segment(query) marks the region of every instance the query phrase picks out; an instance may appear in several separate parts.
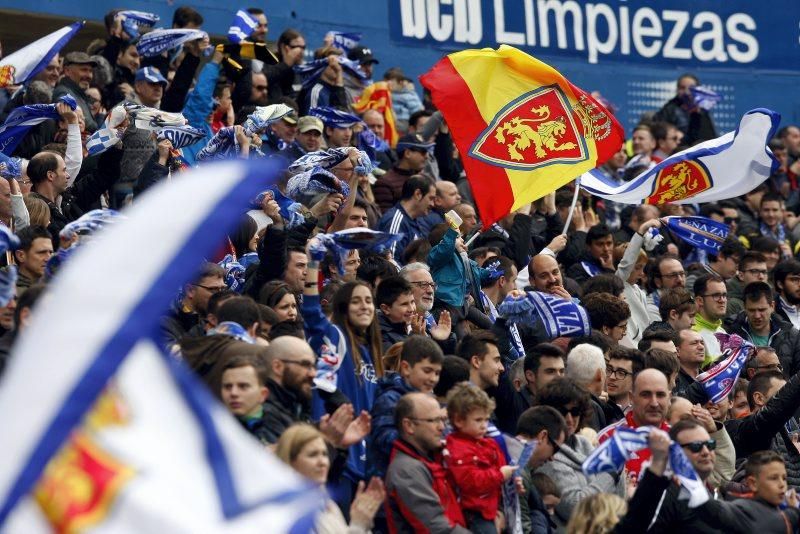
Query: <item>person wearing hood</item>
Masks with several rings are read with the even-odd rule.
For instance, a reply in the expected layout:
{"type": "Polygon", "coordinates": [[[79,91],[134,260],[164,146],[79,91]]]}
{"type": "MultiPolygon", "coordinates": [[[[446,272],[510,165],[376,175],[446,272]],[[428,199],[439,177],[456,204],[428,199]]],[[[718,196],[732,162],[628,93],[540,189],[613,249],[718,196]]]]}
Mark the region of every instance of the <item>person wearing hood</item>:
{"type": "Polygon", "coordinates": [[[372,408],[372,427],[367,445],[367,477],[375,476],[384,477],[389,463],[389,454],[395,440],[400,436],[394,420],[395,407],[400,398],[407,393],[418,392],[430,394],[438,382],[444,359],[443,352],[436,342],[429,338],[421,335],[412,335],[403,342],[398,371],[389,373],[379,380],[376,398],[372,408]]]}
{"type": "Polygon", "coordinates": [[[579,432],[593,412],[589,394],[570,378],[559,378],[546,385],[537,395],[535,406],[551,406],[565,417],[567,430],[565,442],[559,446],[551,462],[545,463],[537,471],[550,477],[557,485],[561,493],[561,500],[555,509],[554,521],[562,528],[567,524],[573,510],[582,499],[598,493],[614,493],[621,497],[625,497],[625,480],[617,473],[603,473],[587,476],[582,472],[582,464],[586,458],[595,448],[591,441],[579,432]]]}

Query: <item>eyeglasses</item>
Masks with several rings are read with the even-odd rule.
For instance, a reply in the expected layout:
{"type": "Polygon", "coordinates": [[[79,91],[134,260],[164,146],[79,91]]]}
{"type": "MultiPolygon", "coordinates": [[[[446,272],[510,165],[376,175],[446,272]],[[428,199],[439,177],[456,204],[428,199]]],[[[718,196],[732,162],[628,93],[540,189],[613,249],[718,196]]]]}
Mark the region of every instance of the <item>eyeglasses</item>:
{"type": "Polygon", "coordinates": [[[430,288],[431,289],[436,290],[438,286],[435,283],[431,282],[419,281],[415,281],[417,282],[410,282],[411,285],[418,288],[426,289],[430,288]]]}
{"type": "Polygon", "coordinates": [[[439,424],[446,425],[448,421],[448,417],[435,417],[431,418],[408,418],[415,422],[422,422],[432,424],[439,424]]]}
{"type": "Polygon", "coordinates": [[[227,289],[227,286],[215,286],[217,287],[208,286],[197,284],[192,284],[196,287],[200,287],[213,294],[227,289]]]}
{"type": "Polygon", "coordinates": [[[548,441],[553,448],[554,449],[554,453],[557,453],[561,451],[560,445],[551,437],[548,434],[548,441]]]}
{"type": "Polygon", "coordinates": [[[565,408],[567,407],[559,407],[558,410],[563,416],[570,415],[575,418],[580,417],[583,413],[583,409],[579,407],[565,408]]]}
{"type": "Polygon", "coordinates": [[[607,365],[606,372],[609,377],[613,376],[622,380],[626,379],[628,376],[633,374],[633,373],[622,368],[614,368],[607,365]]]}
{"type": "Polygon", "coordinates": [[[299,360],[281,359],[277,359],[284,363],[297,365],[307,370],[313,369],[315,367],[315,363],[311,361],[305,360],[299,360]]]}
{"type": "Polygon", "coordinates": [[[724,222],[725,224],[738,223],[739,221],[739,217],[724,217],[724,222]]]}
{"type": "Polygon", "coordinates": [[[725,293],[712,293],[714,294],[709,294],[701,296],[704,298],[711,298],[718,301],[722,301],[727,300],[729,294],[725,293]]]}
{"type": "Polygon", "coordinates": [[[768,271],[764,269],[747,269],[742,272],[747,273],[748,273],[752,275],[759,275],[766,276],[768,273],[768,271]]]}
{"type": "Polygon", "coordinates": [[[686,276],[685,270],[680,272],[677,272],[664,274],[660,274],[658,275],[662,278],[668,278],[672,279],[677,278],[685,278],[686,276]]]}
{"type": "Polygon", "coordinates": [[[706,441],[697,441],[689,442],[684,444],[680,444],[681,447],[687,448],[693,453],[699,453],[705,445],[709,451],[714,451],[716,448],[716,440],[712,438],[706,441]]]}
{"type": "Polygon", "coordinates": [[[268,90],[268,86],[266,85],[254,85],[253,88],[254,89],[258,91],[266,91],[268,90]]]}
{"type": "Polygon", "coordinates": [[[782,372],[783,368],[781,364],[779,363],[771,363],[773,364],[764,365],[760,365],[756,366],[756,369],[761,369],[776,370],[782,372]]]}

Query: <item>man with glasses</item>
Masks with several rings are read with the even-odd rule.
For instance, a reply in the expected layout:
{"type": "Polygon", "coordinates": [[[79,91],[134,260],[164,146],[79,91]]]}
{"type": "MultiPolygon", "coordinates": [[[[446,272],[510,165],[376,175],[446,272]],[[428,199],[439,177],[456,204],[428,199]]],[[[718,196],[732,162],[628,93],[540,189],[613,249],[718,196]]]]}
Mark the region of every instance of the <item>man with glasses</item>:
{"type": "Polygon", "coordinates": [[[416,392],[406,394],[398,401],[395,411],[395,423],[400,437],[394,444],[386,477],[387,509],[387,521],[392,532],[407,533],[423,531],[427,532],[465,534],[469,532],[450,479],[446,476],[441,450],[446,418],[434,396],[416,392]]]}
{"type": "Polygon", "coordinates": [[[744,289],[744,311],[740,312],[726,327],[729,332],[737,334],[750,341],[758,347],[764,347],[772,349],[774,359],[780,362],[782,369],[790,376],[800,371],[800,332],[781,316],[775,312],[775,299],[771,287],[765,282],[754,282],[747,285],[744,289]]]}
{"type": "Polygon", "coordinates": [[[672,289],[678,287],[685,287],[686,277],[686,273],[680,260],[677,256],[670,254],[666,254],[656,259],[651,272],[651,292],[647,298],[647,309],[651,322],[657,322],[661,320],[659,312],[659,307],[661,298],[666,290],[672,289]]]}
{"type": "Polygon", "coordinates": [[[611,349],[606,367],[606,390],[609,399],[608,403],[612,408],[616,407],[620,412],[619,420],[630,411],[632,404],[632,388],[633,376],[641,371],[644,367],[643,355],[640,351],[619,346],[611,349]]]}
{"type": "Polygon", "coordinates": [[[774,349],[768,346],[761,346],[756,348],[755,355],[748,360],[745,371],[748,380],[752,380],[755,375],[770,371],[777,371],[782,373],[784,369],[774,349]]]}
{"type": "Polygon", "coordinates": [[[800,329],[800,263],[796,260],[789,260],[778,263],[773,272],[774,283],[775,289],[779,296],[777,300],[776,312],[790,322],[796,328],[800,329]]]}
{"type": "MultiPolygon", "coordinates": [[[[430,273],[430,269],[426,264],[418,262],[405,265],[401,270],[400,275],[411,285],[417,313],[424,316],[426,334],[432,338],[431,332],[440,328],[431,311],[433,307],[435,292],[437,287],[430,273]]],[[[455,334],[452,330],[444,340],[434,339],[445,353],[455,353],[457,340],[455,334]]]]}
{"type": "Polygon", "coordinates": [[[274,432],[276,441],[286,428],[297,422],[309,422],[312,391],[316,370],[315,366],[316,358],[311,346],[303,340],[290,336],[281,336],[271,341],[265,353],[271,371],[265,383],[270,393],[265,403],[265,421],[274,432]]]}
{"type": "MultiPolygon", "coordinates": [[[[225,273],[224,269],[217,264],[208,262],[203,265],[197,278],[193,283],[186,284],[183,288],[182,299],[176,302],[162,322],[162,332],[166,345],[170,349],[179,343],[180,339],[185,336],[196,326],[202,324],[206,317],[209,298],[215,293],[227,289],[224,279],[225,273]]],[[[197,329],[201,332],[205,329],[197,329]]]]}
{"type": "Polygon", "coordinates": [[[707,274],[699,277],[695,282],[693,287],[697,309],[693,330],[701,335],[705,344],[705,351],[706,357],[703,363],[707,364],[717,359],[721,354],[721,347],[715,336],[716,333],[727,333],[722,327],[722,321],[726,314],[727,306],[727,290],[724,280],[717,275],[707,274]]]}
{"type": "Polygon", "coordinates": [[[733,317],[744,309],[743,294],[744,287],[753,282],[767,282],[769,273],[764,255],[760,252],[748,251],[741,257],[736,275],[726,280],[726,284],[728,291],[728,298],[727,317],[733,317]]]}

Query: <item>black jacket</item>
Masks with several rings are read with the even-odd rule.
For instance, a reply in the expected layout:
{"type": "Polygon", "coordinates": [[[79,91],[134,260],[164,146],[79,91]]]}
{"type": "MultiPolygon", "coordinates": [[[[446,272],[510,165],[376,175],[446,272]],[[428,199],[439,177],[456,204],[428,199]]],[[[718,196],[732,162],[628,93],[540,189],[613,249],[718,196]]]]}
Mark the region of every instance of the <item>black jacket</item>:
{"type": "Polygon", "coordinates": [[[264,405],[264,414],[263,419],[268,429],[265,434],[268,443],[275,443],[283,432],[291,425],[298,422],[310,423],[310,405],[298,399],[296,395],[271,379],[267,379],[267,387],[269,391],[269,395],[264,405]]]}
{"type": "Polygon", "coordinates": [[[657,517],[653,526],[648,532],[655,534],[663,533],[668,534],[680,532],[703,534],[717,534],[721,531],[709,524],[697,513],[696,509],[689,508],[687,500],[679,499],[680,487],[677,483],[671,482],[666,489],[657,512],[657,517]]]}
{"type": "Polygon", "coordinates": [[[582,264],[584,262],[595,265],[599,269],[598,274],[614,274],[615,270],[602,267],[597,260],[587,252],[575,263],[568,268],[566,272],[566,276],[572,279],[576,282],[581,285],[590,278],[592,277],[582,264]]]}
{"type": "Polygon", "coordinates": [[[381,330],[381,335],[384,352],[396,343],[405,341],[408,338],[407,327],[406,323],[392,323],[382,312],[378,312],[379,325],[381,330]]]}
{"type": "Polygon", "coordinates": [[[783,534],[789,532],[795,532],[800,522],[800,510],[791,507],[781,510],[759,499],[738,499],[732,502],[725,502],[710,500],[705,504],[697,508],[697,512],[706,522],[719,528],[721,532],[733,534],[749,534],[758,532],[760,534],[783,534]]]}
{"type": "MultiPolygon", "coordinates": [[[[792,376],[800,372],[800,332],[779,314],[773,313],[770,320],[770,329],[769,346],[775,349],[784,371],[787,376],[792,376]]],[[[742,311],[730,320],[726,320],[724,324],[725,330],[732,334],[736,334],[747,340],[752,341],[749,324],[745,312],[742,311]]]]}
{"type": "Polygon", "coordinates": [[[708,401],[708,396],[701,384],[699,383],[681,368],[676,381],[676,386],[672,393],[673,395],[683,397],[689,400],[694,404],[698,404],[705,405],[708,401]]]}
{"type": "Polygon", "coordinates": [[[479,235],[475,240],[473,247],[498,247],[501,251],[501,255],[505,256],[514,261],[515,265],[520,270],[526,267],[534,252],[531,238],[532,216],[518,213],[514,218],[511,228],[505,233],[495,227],[491,227],[479,235]]]}

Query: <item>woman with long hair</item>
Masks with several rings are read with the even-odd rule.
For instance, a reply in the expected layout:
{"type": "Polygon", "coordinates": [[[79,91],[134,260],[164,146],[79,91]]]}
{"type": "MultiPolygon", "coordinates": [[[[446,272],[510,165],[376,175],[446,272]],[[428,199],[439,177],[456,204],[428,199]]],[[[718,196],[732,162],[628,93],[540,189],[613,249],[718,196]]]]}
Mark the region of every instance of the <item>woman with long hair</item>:
{"type": "MultiPolygon", "coordinates": [[[[301,423],[293,425],[286,429],[277,442],[275,452],[278,457],[300,474],[324,488],[330,467],[330,462],[327,446],[320,431],[310,425],[301,423]]],[[[326,501],[325,510],[317,516],[314,532],[318,534],[357,534],[369,532],[375,514],[385,498],[385,491],[382,481],[378,478],[373,478],[367,487],[362,481],[359,485],[350,509],[350,524],[348,524],[339,508],[329,497],[326,501]]]]}
{"type": "MultiPolygon", "coordinates": [[[[318,356],[313,412],[315,418],[334,411],[340,404],[348,402],[353,405],[354,413],[370,412],[377,390],[377,383],[383,372],[381,336],[371,288],[362,281],[347,282],[334,295],[331,302],[332,315],[330,321],[324,314],[319,297],[318,276],[320,263],[326,253],[317,238],[309,240],[307,253],[309,258],[302,305],[302,316],[304,320],[307,340],[318,356]]],[[[350,483],[350,489],[365,476],[366,447],[363,441],[351,447],[344,474],[350,483]]],[[[347,489],[343,479],[342,489],[347,489]]]]}

